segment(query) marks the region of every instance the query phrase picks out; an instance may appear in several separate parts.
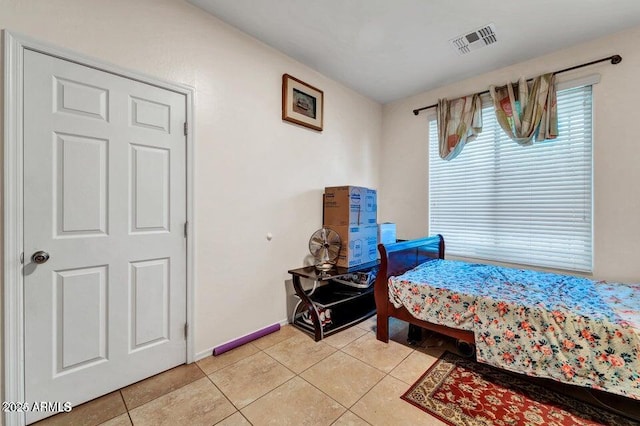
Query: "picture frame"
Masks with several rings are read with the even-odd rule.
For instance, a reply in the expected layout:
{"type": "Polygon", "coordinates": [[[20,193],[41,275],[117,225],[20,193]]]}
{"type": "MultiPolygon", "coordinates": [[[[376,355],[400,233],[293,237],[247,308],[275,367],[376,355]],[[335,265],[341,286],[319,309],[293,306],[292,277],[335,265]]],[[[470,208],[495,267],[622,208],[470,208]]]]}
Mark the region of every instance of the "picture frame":
{"type": "Polygon", "coordinates": [[[319,131],[323,131],[323,110],[324,104],[323,95],[323,91],[304,82],[288,74],[283,74],[282,79],[282,119],[303,126],[319,131]]]}

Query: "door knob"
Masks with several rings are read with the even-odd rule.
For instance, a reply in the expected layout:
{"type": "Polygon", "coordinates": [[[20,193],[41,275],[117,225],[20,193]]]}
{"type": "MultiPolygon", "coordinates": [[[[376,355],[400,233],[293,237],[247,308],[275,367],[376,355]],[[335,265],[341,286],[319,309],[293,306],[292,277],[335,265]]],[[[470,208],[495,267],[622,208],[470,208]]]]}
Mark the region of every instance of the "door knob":
{"type": "Polygon", "coordinates": [[[50,257],[48,253],[44,251],[37,251],[32,255],[31,259],[34,263],[38,264],[42,264],[48,261],[49,257],[50,257]]]}

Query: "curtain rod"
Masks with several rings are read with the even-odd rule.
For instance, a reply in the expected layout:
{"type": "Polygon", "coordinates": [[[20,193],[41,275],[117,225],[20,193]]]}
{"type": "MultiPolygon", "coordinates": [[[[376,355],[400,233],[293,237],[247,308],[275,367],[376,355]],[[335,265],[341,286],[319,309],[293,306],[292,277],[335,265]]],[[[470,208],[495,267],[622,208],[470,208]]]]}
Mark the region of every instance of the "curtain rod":
{"type": "MultiPolygon", "coordinates": [[[[567,68],[557,71],[553,72],[554,75],[570,71],[602,62],[607,61],[611,61],[611,64],[618,64],[622,61],[622,57],[619,55],[613,55],[608,57],[582,64],[567,68]]],[[[437,103],[432,105],[427,106],[416,109],[413,110],[414,115],[418,115],[421,111],[437,107],[437,103]]],[[[479,93],[481,95],[490,93],[489,89],[479,93]]],[[[534,79],[529,79],[526,81],[531,81],[534,79]]]]}

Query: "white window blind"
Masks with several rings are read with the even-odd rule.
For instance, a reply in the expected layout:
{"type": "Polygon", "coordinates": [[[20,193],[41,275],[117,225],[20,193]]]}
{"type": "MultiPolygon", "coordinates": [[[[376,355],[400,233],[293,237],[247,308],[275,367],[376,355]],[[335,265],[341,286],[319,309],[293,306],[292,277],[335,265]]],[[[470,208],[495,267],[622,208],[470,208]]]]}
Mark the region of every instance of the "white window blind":
{"type": "Polygon", "coordinates": [[[429,234],[439,233],[444,236],[448,254],[459,256],[578,271],[592,271],[592,106],[591,85],[562,90],[557,92],[559,135],[557,139],[540,142],[524,147],[509,139],[497,123],[492,105],[483,109],[483,129],[477,139],[467,144],[459,156],[451,161],[443,161],[438,154],[437,127],[435,116],[429,123],[429,234]]]}

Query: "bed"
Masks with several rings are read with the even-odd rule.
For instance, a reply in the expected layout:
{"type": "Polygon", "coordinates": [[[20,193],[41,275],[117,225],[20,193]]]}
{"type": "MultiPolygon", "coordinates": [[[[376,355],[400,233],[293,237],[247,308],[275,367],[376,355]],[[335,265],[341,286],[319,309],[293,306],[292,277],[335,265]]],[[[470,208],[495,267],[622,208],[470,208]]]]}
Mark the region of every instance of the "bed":
{"type": "Polygon", "coordinates": [[[476,360],[510,371],[604,391],[640,400],[640,285],[616,284],[565,275],[448,260],[444,260],[445,244],[441,235],[379,246],[381,261],[374,289],[377,312],[377,339],[388,343],[389,317],[398,318],[416,326],[444,334],[476,347],[476,360]]]}

